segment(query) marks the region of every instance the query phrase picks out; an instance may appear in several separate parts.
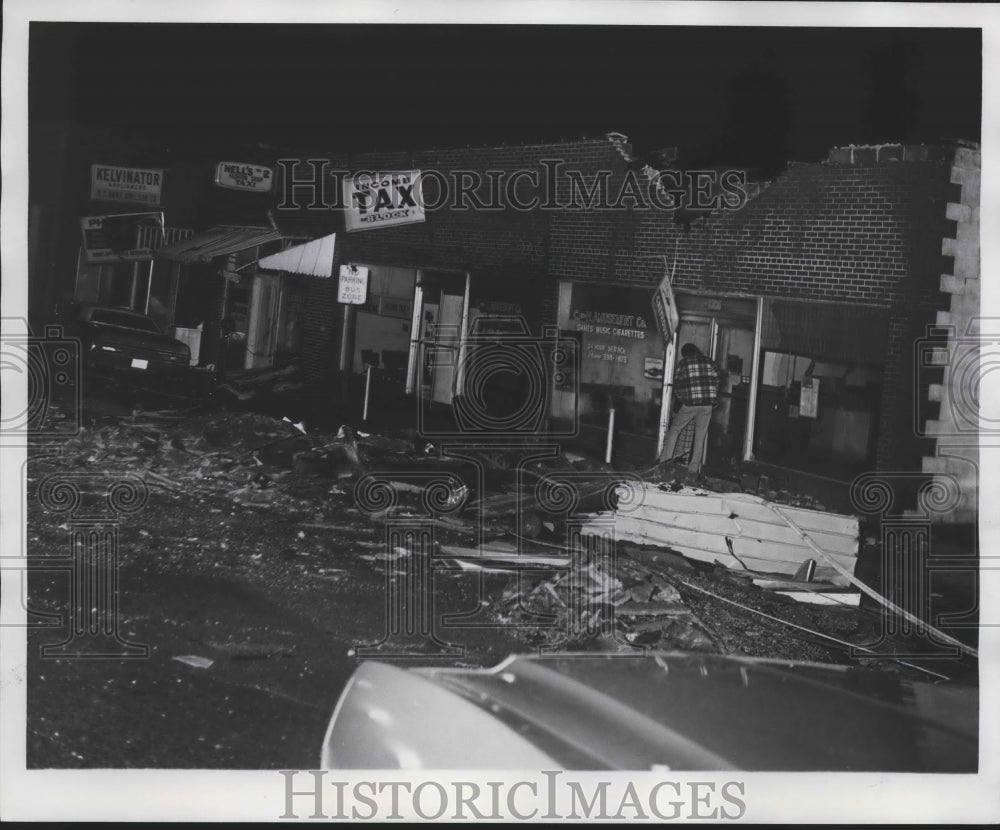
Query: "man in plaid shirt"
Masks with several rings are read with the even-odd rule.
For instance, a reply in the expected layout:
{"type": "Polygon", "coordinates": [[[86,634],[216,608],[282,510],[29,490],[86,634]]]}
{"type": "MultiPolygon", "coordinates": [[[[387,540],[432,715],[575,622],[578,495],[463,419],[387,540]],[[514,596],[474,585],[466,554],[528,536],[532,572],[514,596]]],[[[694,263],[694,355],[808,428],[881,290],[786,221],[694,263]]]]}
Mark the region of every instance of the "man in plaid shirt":
{"type": "Polygon", "coordinates": [[[674,394],[683,406],[674,414],[666,436],[661,461],[669,461],[673,459],[678,438],[687,425],[693,422],[695,431],[692,451],[688,467],[694,473],[700,472],[703,453],[712,411],[718,400],[718,388],[722,375],[712,361],[700,352],[694,344],[688,343],[681,348],[682,359],[676,370],[673,385],[674,394]]]}

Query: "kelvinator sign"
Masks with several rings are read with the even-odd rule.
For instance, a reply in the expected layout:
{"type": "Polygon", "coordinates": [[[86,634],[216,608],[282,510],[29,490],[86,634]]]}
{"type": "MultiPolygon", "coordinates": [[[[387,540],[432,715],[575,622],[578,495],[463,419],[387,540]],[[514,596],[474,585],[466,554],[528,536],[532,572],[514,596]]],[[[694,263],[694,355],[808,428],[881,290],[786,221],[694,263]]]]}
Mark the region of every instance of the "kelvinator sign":
{"type": "Polygon", "coordinates": [[[270,192],[273,185],[273,172],[271,168],[265,166],[229,161],[222,161],[217,165],[215,178],[215,182],[218,186],[229,189],[265,193],[270,192]]]}
{"type": "Polygon", "coordinates": [[[158,169],[145,169],[96,164],[91,164],[91,199],[95,201],[120,202],[153,206],[161,206],[163,171],[158,169]]]}
{"type": "Polygon", "coordinates": [[[348,232],[415,223],[426,221],[420,185],[420,170],[405,171],[374,173],[361,173],[343,180],[346,228],[348,232]]]}

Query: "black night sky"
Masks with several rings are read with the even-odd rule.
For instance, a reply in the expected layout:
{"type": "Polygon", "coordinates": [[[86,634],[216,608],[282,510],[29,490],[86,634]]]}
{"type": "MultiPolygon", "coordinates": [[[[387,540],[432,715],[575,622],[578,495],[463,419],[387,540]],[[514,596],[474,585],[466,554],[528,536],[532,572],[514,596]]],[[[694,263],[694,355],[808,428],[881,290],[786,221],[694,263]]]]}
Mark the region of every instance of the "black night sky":
{"type": "Polygon", "coordinates": [[[76,121],[89,125],[144,131],[212,153],[260,142],[273,146],[322,150],[397,150],[570,139],[618,131],[628,135],[638,152],[679,145],[684,163],[739,163],[775,170],[789,160],[819,160],[833,144],[980,138],[981,36],[978,29],[920,29],[694,28],[651,26],[493,26],[221,24],[209,25],[37,23],[31,24],[29,76],[31,122],[76,121]]]}

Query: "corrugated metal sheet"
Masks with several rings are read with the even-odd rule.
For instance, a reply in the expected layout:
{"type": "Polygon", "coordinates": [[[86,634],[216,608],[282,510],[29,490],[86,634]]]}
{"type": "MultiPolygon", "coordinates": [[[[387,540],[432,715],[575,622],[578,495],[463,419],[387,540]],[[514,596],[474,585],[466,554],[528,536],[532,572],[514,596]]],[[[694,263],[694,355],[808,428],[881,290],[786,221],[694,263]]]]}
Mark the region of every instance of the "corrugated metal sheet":
{"type": "Polygon", "coordinates": [[[272,228],[232,226],[220,226],[163,247],[154,252],[154,258],[182,263],[207,262],[218,256],[222,256],[280,239],[284,236],[281,232],[272,228]]]}
{"type": "Polygon", "coordinates": [[[332,276],[336,234],[332,234],[298,245],[260,259],[257,265],[261,268],[328,278],[332,276]]]}

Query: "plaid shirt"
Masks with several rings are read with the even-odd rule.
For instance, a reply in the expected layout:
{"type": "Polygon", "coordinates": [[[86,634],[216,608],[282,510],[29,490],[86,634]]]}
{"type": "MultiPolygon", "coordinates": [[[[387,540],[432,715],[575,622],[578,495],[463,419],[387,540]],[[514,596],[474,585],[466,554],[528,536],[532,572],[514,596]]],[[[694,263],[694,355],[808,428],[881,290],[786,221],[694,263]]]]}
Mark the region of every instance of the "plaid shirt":
{"type": "Polygon", "coordinates": [[[715,405],[718,399],[718,386],[721,379],[720,373],[710,359],[701,354],[682,359],[677,368],[674,380],[674,390],[681,403],[690,406],[715,405]]]}

